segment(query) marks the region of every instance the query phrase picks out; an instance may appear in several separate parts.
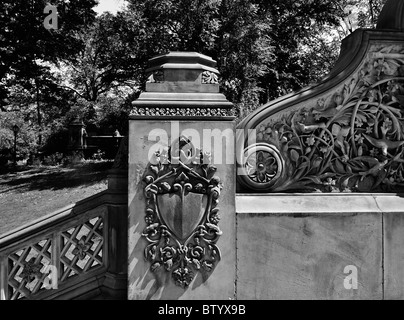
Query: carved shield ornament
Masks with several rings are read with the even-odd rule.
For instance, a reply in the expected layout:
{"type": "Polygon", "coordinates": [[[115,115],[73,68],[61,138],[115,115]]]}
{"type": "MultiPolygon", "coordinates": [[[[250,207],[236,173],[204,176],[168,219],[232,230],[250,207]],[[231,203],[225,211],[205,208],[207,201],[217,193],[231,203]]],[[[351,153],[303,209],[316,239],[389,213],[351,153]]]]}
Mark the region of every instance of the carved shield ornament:
{"type": "Polygon", "coordinates": [[[156,272],[163,270],[170,273],[175,284],[184,288],[188,287],[198,272],[208,274],[212,272],[221,256],[217,243],[222,233],[219,227],[220,218],[218,205],[222,185],[219,178],[215,174],[217,170],[210,162],[210,155],[193,147],[192,143],[186,137],[181,137],[168,149],[161,150],[155,153],[155,158],[150,160],[145,177],[146,214],[145,219],[147,225],[142,235],[147,240],[148,244],[145,249],[145,259],[151,263],[151,271],[156,272]]]}

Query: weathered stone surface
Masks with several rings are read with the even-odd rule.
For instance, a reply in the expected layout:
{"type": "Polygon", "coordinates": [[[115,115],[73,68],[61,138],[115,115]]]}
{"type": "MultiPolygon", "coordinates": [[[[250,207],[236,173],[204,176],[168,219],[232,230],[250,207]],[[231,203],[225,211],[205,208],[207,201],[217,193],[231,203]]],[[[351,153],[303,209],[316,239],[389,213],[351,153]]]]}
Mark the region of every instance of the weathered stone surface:
{"type": "Polygon", "coordinates": [[[404,198],[396,195],[395,194],[392,194],[388,195],[376,195],[375,198],[377,205],[380,210],[381,211],[385,213],[397,213],[404,212],[404,198]]]}
{"type": "Polygon", "coordinates": [[[404,299],[404,248],[404,207],[401,208],[402,212],[390,213],[384,214],[384,270],[385,274],[384,278],[385,292],[385,299],[392,300],[404,299]]]}
{"type": "MultiPolygon", "coordinates": [[[[151,147],[156,144],[157,137],[149,134],[156,129],[164,130],[170,139],[172,137],[177,138],[181,133],[188,137],[193,132],[203,136],[203,130],[219,129],[230,141],[234,140],[234,125],[231,121],[222,123],[213,121],[199,122],[180,122],[131,120],[130,125],[129,162],[129,266],[128,274],[129,284],[128,298],[132,300],[155,299],[169,300],[186,299],[198,299],[205,300],[209,299],[226,300],[234,298],[235,262],[235,187],[234,164],[230,164],[232,159],[225,160],[227,143],[220,149],[224,155],[222,164],[213,163],[217,168],[215,175],[219,177],[223,183],[223,188],[219,200],[219,205],[221,218],[219,226],[223,233],[217,244],[221,252],[222,258],[208,278],[203,279],[200,272],[186,290],[174,284],[170,271],[167,272],[162,268],[154,274],[150,269],[151,263],[145,260],[145,255],[144,251],[148,243],[142,235],[147,225],[145,221],[146,202],[144,191],[145,184],[142,180],[148,163],[148,154],[151,147]],[[173,126],[178,126],[178,133],[173,133],[173,126]]],[[[230,156],[234,157],[234,143],[228,145],[230,156]]]]}
{"type": "Polygon", "coordinates": [[[256,195],[245,195],[236,197],[237,211],[247,213],[272,213],[276,214],[283,213],[337,213],[379,212],[380,211],[374,196],[370,195],[341,194],[329,195],[303,194],[296,194],[292,195],[288,194],[279,195],[275,194],[267,197],[256,195]]]}
{"type": "MultiPolygon", "coordinates": [[[[272,196],[255,196],[260,201],[267,200],[267,210],[263,210],[259,214],[256,209],[251,213],[239,211],[243,198],[239,196],[237,210],[237,299],[382,299],[382,215],[378,212],[356,213],[338,212],[338,206],[334,206],[334,212],[322,213],[320,208],[316,208],[317,213],[297,213],[305,204],[291,204],[289,208],[291,213],[276,213],[276,208],[272,208],[272,196]],[[351,265],[358,269],[358,290],[348,290],[344,288],[344,279],[350,274],[344,274],[344,268],[351,265]]],[[[301,201],[312,202],[314,198],[300,196],[301,201]]],[[[248,205],[242,208],[247,209],[248,205]]]]}

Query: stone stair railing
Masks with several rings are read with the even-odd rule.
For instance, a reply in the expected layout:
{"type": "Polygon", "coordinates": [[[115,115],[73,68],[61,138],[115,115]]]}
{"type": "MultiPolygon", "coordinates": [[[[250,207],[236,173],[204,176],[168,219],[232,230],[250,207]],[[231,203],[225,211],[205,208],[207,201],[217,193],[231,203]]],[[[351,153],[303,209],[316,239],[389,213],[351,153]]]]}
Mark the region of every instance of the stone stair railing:
{"type": "Polygon", "coordinates": [[[34,300],[63,299],[91,299],[95,298],[112,299],[121,299],[126,297],[127,279],[126,263],[127,259],[127,180],[125,168],[120,168],[121,161],[116,159],[114,168],[108,178],[108,190],[60,210],[10,232],[0,236],[0,300],[13,300],[30,299],[34,300]]]}

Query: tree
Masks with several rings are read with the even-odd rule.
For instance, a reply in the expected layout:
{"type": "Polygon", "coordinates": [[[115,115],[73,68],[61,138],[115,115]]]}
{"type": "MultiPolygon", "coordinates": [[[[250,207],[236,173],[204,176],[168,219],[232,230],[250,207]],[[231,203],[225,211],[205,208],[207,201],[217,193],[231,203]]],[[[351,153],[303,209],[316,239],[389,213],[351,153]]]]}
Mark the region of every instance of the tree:
{"type": "MultiPolygon", "coordinates": [[[[208,1],[192,0],[173,1],[169,0],[130,0],[124,17],[136,16],[139,22],[138,35],[133,35],[139,45],[138,65],[145,65],[145,61],[152,56],[169,51],[197,51],[211,56],[219,62],[219,68],[222,74],[222,88],[228,98],[238,105],[243,114],[248,114],[260,104],[292,90],[296,90],[326,72],[334,60],[334,55],[326,67],[321,63],[310,63],[315,56],[312,50],[301,50],[303,46],[310,49],[312,36],[320,38],[328,26],[337,26],[344,13],[329,0],[323,1],[317,0],[275,1],[251,0],[212,0],[208,1]],[[305,71],[305,67],[317,66],[314,75],[305,71]]],[[[316,47],[329,55],[328,44],[323,40],[322,44],[316,47]]]]}
{"type": "Polygon", "coordinates": [[[25,157],[29,154],[36,149],[36,138],[35,131],[32,126],[32,123],[29,118],[29,115],[25,113],[20,111],[6,112],[0,111],[0,162],[2,162],[1,157],[5,155],[11,155],[13,151],[14,147],[14,137],[13,126],[17,125],[19,129],[17,136],[17,150],[18,156],[25,157]]]}
{"type": "Polygon", "coordinates": [[[4,26],[0,32],[0,51],[2,63],[0,70],[0,91],[3,95],[1,106],[2,110],[6,109],[5,105],[11,101],[4,101],[9,92],[10,87],[19,84],[35,96],[37,122],[39,130],[38,139],[38,144],[42,145],[43,115],[43,108],[42,104],[45,100],[44,92],[52,90],[49,86],[50,69],[43,62],[51,62],[56,63],[61,60],[69,60],[76,54],[81,45],[80,39],[75,38],[75,34],[84,25],[93,21],[96,13],[91,9],[96,5],[96,0],[72,0],[68,1],[62,0],[54,1],[54,5],[58,8],[59,16],[59,30],[47,30],[43,24],[45,16],[44,9],[48,3],[44,0],[19,0],[15,1],[5,0],[0,3],[0,15],[3,19],[4,26]]]}
{"type": "Polygon", "coordinates": [[[128,43],[125,39],[121,39],[121,30],[122,26],[116,17],[106,13],[96,19],[94,23],[80,31],[77,36],[84,45],[77,56],[62,64],[59,70],[59,76],[62,80],[62,86],[73,91],[80,97],[90,102],[96,102],[100,96],[106,94],[112,90],[124,86],[136,86],[136,80],[141,72],[136,63],[131,64],[132,49],[136,49],[128,43]]]}
{"type": "MultiPolygon", "coordinates": [[[[127,41],[131,34],[136,33],[136,23],[130,23],[123,19],[121,15],[116,16],[106,13],[96,18],[92,25],[82,29],[77,35],[84,45],[76,56],[68,61],[63,62],[56,65],[54,74],[58,79],[59,87],[70,91],[75,97],[75,103],[78,108],[74,108],[70,114],[83,119],[90,131],[103,131],[110,126],[107,119],[114,123],[114,127],[119,127],[120,132],[127,132],[126,124],[123,128],[118,122],[117,118],[126,123],[128,113],[127,100],[139,91],[139,81],[144,71],[134,58],[138,50],[135,40],[127,41]],[[126,118],[122,115],[126,113],[126,118]]],[[[69,114],[66,118],[71,118],[69,114]]]]}
{"type": "Polygon", "coordinates": [[[334,3],[344,14],[340,20],[340,25],[337,30],[339,34],[341,40],[359,28],[375,28],[377,24],[377,21],[383,7],[387,0],[335,0],[334,3]]]}
{"type": "MultiPolygon", "coordinates": [[[[318,82],[332,67],[338,56],[341,39],[360,27],[373,27],[384,0],[175,0],[129,0],[126,9],[116,15],[106,14],[96,17],[92,9],[96,0],[53,0],[59,11],[59,30],[47,30],[43,27],[45,0],[5,0],[0,5],[0,16],[5,26],[0,32],[0,110],[11,112],[21,112],[38,134],[38,146],[44,145],[49,136],[66,131],[68,122],[79,116],[96,129],[118,127],[127,119],[130,103],[144,88],[148,58],[169,51],[195,51],[211,56],[218,61],[218,67],[221,72],[221,88],[229,100],[235,103],[243,118],[262,104],[313,82],[318,82]]],[[[126,127],[118,130],[125,132],[126,127]]]]}

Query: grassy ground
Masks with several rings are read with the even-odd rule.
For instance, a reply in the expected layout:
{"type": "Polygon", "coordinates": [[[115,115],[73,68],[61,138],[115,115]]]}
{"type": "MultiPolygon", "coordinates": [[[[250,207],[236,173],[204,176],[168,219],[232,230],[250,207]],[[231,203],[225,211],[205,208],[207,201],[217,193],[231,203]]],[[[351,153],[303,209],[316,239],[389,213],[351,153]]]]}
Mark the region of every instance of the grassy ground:
{"type": "Polygon", "coordinates": [[[112,167],[112,162],[91,162],[89,163],[84,163],[70,167],[29,167],[19,168],[13,172],[0,172],[0,234],[10,231],[22,225],[62,208],[91,196],[107,189],[107,171],[112,167]]]}

